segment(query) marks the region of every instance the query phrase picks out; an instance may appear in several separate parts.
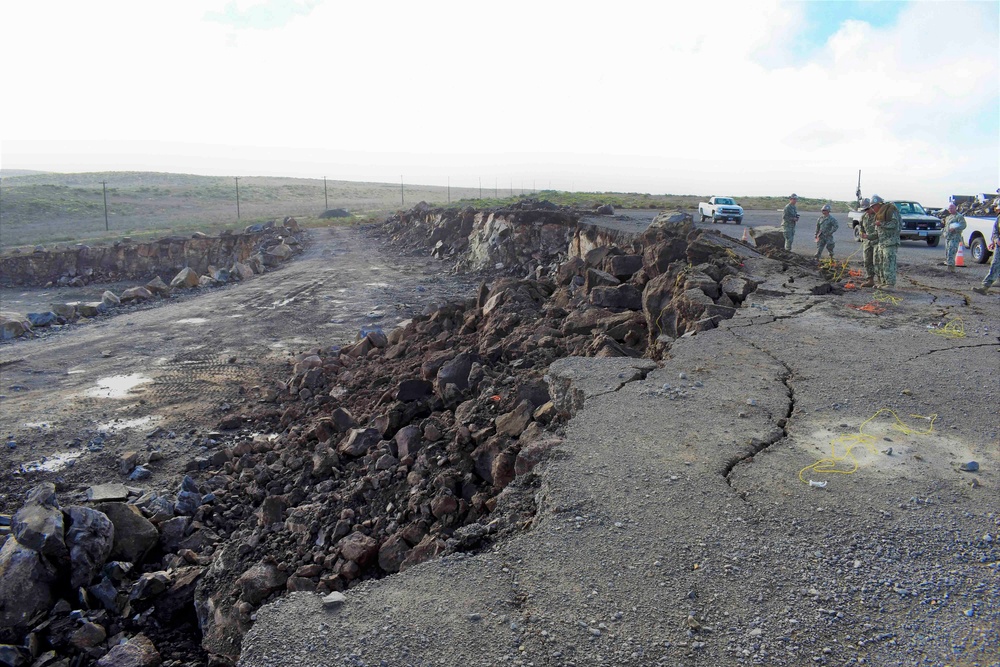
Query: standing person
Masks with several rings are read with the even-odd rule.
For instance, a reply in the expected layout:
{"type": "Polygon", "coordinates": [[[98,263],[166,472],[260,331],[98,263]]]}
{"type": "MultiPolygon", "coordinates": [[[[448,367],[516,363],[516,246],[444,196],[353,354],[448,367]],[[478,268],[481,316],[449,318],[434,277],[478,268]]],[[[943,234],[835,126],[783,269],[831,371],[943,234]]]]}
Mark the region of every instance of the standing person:
{"type": "Polygon", "coordinates": [[[795,232],[795,226],[799,218],[797,210],[797,195],[793,193],[789,198],[789,203],[783,208],[782,227],[785,240],[785,251],[791,251],[795,232]]]}
{"type": "Polygon", "coordinates": [[[948,208],[949,215],[945,219],[945,239],[947,254],[946,262],[949,272],[953,273],[955,270],[956,257],[959,247],[962,243],[962,232],[966,229],[967,225],[966,221],[963,215],[957,211],[957,206],[952,202],[948,208]]]}
{"type": "Polygon", "coordinates": [[[866,274],[866,280],[861,287],[874,287],[876,280],[876,273],[875,258],[878,241],[878,229],[874,223],[874,213],[870,209],[871,199],[865,198],[860,204],[859,209],[863,214],[860,224],[861,228],[862,249],[866,274]]]}
{"type": "Polygon", "coordinates": [[[824,248],[828,249],[831,261],[834,259],[834,234],[839,227],[837,220],[831,214],[831,205],[825,204],[821,209],[821,216],[817,220],[815,238],[817,245],[816,260],[820,260],[824,248]]]}
{"type": "Polygon", "coordinates": [[[997,198],[994,203],[994,212],[998,214],[992,230],[990,243],[988,247],[993,253],[989,271],[982,282],[982,287],[974,287],[973,291],[985,295],[991,286],[1000,279],[1000,198],[997,198]]]}
{"type": "Polygon", "coordinates": [[[885,202],[879,195],[872,195],[870,208],[874,213],[874,224],[878,231],[878,246],[876,258],[876,276],[879,286],[885,288],[895,287],[896,279],[896,256],[900,240],[900,231],[901,221],[899,212],[895,205],[890,202],[885,202]]]}

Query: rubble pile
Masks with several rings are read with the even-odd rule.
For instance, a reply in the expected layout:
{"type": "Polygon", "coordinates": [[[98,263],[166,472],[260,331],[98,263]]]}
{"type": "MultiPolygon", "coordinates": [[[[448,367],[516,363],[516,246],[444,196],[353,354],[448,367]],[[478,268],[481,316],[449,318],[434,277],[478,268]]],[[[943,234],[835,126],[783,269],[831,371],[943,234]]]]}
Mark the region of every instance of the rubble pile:
{"type": "Polygon", "coordinates": [[[80,244],[50,248],[40,244],[27,254],[15,249],[0,258],[0,284],[47,287],[80,287],[97,282],[145,281],[157,275],[168,275],[188,267],[200,274],[207,274],[209,265],[230,266],[238,262],[248,262],[254,255],[270,262],[269,251],[282,244],[294,247],[302,241],[303,232],[295,218],[288,217],[282,222],[273,221],[247,226],[241,234],[225,231],[215,238],[199,232],[186,236],[172,236],[145,243],[135,243],[127,237],[106,246],[80,244]]]}
{"type": "MultiPolygon", "coordinates": [[[[966,216],[973,217],[996,217],[995,207],[1000,203],[1000,191],[999,189],[996,197],[986,195],[970,196],[952,195],[951,200],[956,204],[958,212],[966,216]]],[[[947,207],[934,214],[943,219],[949,215],[947,207]]]]}
{"type": "Polygon", "coordinates": [[[382,231],[398,246],[451,259],[459,266],[488,266],[518,273],[485,281],[473,298],[432,308],[389,332],[365,329],[353,344],[304,350],[294,357],[287,377],[248,390],[259,402],[242,414],[228,414],[204,442],[210,449],[187,465],[190,474],[171,489],[142,489],[156,452],[130,452],[119,463],[123,483],[94,487],[60,505],[51,483],[37,486],[13,519],[0,556],[1,655],[14,656],[6,663],[45,666],[81,664],[117,665],[113,653],[128,648],[146,661],[126,664],[234,664],[257,607],[286,591],[340,592],[366,579],[403,571],[442,554],[483,548],[502,536],[532,524],[539,485],[536,468],[560,442],[560,430],[570,413],[565,388],[545,375],[552,362],[567,355],[662,358],[675,338],[717,326],[757,287],[718,233],[697,231],[682,217],[661,216],[647,231],[615,245],[595,245],[594,231],[580,228],[571,212],[535,205],[506,212],[412,210],[387,221],[382,231]]]}
{"type": "MultiPolygon", "coordinates": [[[[25,314],[6,311],[0,313],[0,340],[31,336],[39,329],[86,321],[122,308],[153,300],[169,298],[174,294],[184,290],[214,287],[251,278],[278,266],[303,250],[301,232],[294,218],[287,218],[283,227],[256,225],[247,228],[247,234],[255,234],[254,251],[245,261],[237,260],[224,269],[209,264],[202,275],[190,266],[183,267],[167,285],[158,275],[143,285],[130,287],[117,294],[109,290],[105,290],[100,301],[63,303],[53,303],[49,311],[25,314]]],[[[99,279],[107,279],[118,274],[98,271],[90,267],[80,274],[73,270],[45,287],[66,286],[83,287],[99,279]]]]}

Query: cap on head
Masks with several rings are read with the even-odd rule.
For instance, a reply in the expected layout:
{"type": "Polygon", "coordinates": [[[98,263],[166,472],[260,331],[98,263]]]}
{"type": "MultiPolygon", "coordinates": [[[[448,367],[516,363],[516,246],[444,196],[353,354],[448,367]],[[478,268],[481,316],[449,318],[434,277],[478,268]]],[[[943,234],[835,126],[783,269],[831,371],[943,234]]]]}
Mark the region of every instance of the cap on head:
{"type": "Polygon", "coordinates": [[[884,203],[884,200],[878,195],[876,194],[871,197],[870,205],[872,206],[879,205],[884,203]]]}
{"type": "Polygon", "coordinates": [[[871,204],[871,200],[868,198],[864,198],[861,202],[861,203],[858,209],[863,211],[868,209],[869,208],[871,204]]]}
{"type": "Polygon", "coordinates": [[[797,194],[793,193],[792,193],[789,198],[790,199],[796,199],[798,198],[797,194]]]}
{"type": "Polygon", "coordinates": [[[828,212],[832,210],[830,205],[829,204],[825,204],[821,209],[821,211],[826,212],[828,212]]]}

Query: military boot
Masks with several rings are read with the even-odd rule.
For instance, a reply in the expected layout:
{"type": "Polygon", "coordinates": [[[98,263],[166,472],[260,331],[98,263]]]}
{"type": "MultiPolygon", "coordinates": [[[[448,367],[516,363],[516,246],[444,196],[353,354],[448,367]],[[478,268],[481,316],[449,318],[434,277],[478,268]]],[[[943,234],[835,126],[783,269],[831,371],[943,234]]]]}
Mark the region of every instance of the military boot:
{"type": "Polygon", "coordinates": [[[980,294],[985,295],[987,294],[989,290],[989,286],[982,286],[980,287],[973,287],[972,290],[973,291],[980,294]]]}
{"type": "Polygon", "coordinates": [[[948,272],[950,273],[954,273],[955,271],[955,266],[953,265],[949,265],[948,268],[948,272]]]}
{"type": "Polygon", "coordinates": [[[875,283],[874,278],[869,277],[866,281],[861,284],[862,288],[863,287],[869,288],[874,287],[875,283]]]}

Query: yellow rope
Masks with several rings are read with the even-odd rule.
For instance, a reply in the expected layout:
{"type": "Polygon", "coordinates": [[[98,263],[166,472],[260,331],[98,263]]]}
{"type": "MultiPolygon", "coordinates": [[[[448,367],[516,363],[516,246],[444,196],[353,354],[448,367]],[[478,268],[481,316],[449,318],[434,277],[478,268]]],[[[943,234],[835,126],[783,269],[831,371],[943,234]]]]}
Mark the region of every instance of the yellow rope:
{"type": "Polygon", "coordinates": [[[833,281],[838,282],[842,279],[845,273],[849,273],[849,265],[851,260],[860,250],[860,248],[849,255],[846,259],[841,262],[832,259],[822,260],[821,268],[831,270],[833,273],[833,281]]]}
{"type": "Polygon", "coordinates": [[[940,327],[933,327],[929,329],[930,333],[947,338],[965,338],[964,323],[961,317],[956,317],[940,327]]]}
{"type": "Polygon", "coordinates": [[[897,297],[880,290],[876,290],[872,296],[872,300],[877,302],[886,303],[893,305],[898,305],[903,300],[901,297],[897,297]]]}
{"type": "Polygon", "coordinates": [[[877,440],[876,436],[864,432],[865,426],[884,413],[890,414],[894,418],[893,428],[904,435],[926,435],[932,432],[936,414],[927,417],[913,414],[909,416],[930,421],[928,428],[922,431],[912,428],[903,422],[893,410],[886,408],[882,408],[860,425],[858,433],[838,437],[831,441],[831,451],[830,456],[822,458],[799,471],[798,477],[804,484],[809,484],[809,480],[804,476],[807,471],[811,471],[817,474],[853,474],[859,467],[859,463],[854,453],[854,448],[863,447],[871,454],[878,454],[877,450],[873,443],[877,440]],[[844,450],[842,454],[837,453],[838,446],[843,446],[844,450]]]}

